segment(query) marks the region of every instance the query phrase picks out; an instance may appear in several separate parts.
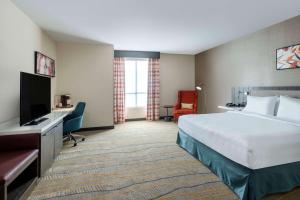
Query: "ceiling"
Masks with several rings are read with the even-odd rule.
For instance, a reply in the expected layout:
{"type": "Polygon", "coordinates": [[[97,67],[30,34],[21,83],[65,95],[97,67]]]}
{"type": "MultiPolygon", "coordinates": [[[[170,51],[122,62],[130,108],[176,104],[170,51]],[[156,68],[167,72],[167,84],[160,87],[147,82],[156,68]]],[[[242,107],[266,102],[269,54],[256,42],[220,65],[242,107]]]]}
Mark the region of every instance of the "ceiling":
{"type": "Polygon", "coordinates": [[[157,51],[167,53],[190,54],[195,54],[264,28],[300,14],[300,0],[254,0],[11,0],[22,10],[36,23],[42,28],[47,31],[52,38],[58,41],[69,41],[80,42],[85,41],[106,43],[113,44],[115,49],[124,50],[157,51]]]}

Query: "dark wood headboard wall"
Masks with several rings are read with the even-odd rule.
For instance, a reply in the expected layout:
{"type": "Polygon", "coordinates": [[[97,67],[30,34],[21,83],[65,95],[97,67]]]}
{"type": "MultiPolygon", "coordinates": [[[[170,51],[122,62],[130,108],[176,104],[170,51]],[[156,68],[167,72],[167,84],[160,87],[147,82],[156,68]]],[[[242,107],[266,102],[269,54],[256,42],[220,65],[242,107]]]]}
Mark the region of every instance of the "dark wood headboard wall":
{"type": "Polygon", "coordinates": [[[297,97],[299,98],[300,96],[300,86],[247,86],[243,87],[232,87],[231,95],[232,97],[232,103],[238,104],[241,103],[245,103],[247,98],[246,99],[247,94],[256,96],[281,95],[285,95],[297,97]]]}

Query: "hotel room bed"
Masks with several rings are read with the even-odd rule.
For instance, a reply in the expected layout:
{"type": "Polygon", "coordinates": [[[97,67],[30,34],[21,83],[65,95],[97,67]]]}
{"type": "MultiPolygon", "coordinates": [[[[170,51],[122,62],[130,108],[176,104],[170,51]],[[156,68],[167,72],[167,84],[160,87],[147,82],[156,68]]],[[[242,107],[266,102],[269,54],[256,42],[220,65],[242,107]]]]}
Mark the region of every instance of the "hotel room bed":
{"type": "Polygon", "coordinates": [[[199,115],[188,115],[180,117],[178,122],[179,130],[177,141],[179,145],[207,166],[243,200],[255,200],[260,199],[267,194],[289,191],[300,184],[300,124],[295,123],[283,120],[270,116],[270,117],[252,113],[228,111],[230,112],[199,115]]]}

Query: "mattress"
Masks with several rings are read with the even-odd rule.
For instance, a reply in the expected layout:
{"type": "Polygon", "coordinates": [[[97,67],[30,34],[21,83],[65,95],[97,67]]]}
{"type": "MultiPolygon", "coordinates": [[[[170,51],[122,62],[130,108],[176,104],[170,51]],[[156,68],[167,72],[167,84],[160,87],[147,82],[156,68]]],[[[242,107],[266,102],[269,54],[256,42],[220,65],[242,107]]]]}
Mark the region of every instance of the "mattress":
{"type": "Polygon", "coordinates": [[[231,160],[251,169],[258,169],[263,168],[300,161],[300,126],[299,124],[287,121],[270,116],[271,117],[251,113],[234,111],[231,111],[223,113],[185,115],[180,117],[178,123],[179,128],[192,137],[202,143],[231,160]]]}

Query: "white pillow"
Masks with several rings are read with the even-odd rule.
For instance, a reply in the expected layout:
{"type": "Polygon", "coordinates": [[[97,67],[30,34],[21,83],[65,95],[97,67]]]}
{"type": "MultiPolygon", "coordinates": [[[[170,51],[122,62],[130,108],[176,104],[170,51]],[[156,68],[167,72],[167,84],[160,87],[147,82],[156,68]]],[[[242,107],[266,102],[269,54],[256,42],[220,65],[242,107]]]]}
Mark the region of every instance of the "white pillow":
{"type": "Polygon", "coordinates": [[[300,121],[300,99],[293,98],[285,96],[280,96],[280,101],[278,110],[277,115],[277,117],[289,120],[296,121],[300,121]]]}
{"type": "Polygon", "coordinates": [[[247,96],[247,104],[243,111],[251,112],[266,115],[270,115],[274,116],[276,101],[277,101],[277,97],[276,96],[264,97],[251,96],[247,96]]]}

